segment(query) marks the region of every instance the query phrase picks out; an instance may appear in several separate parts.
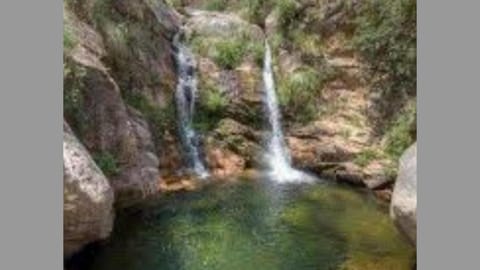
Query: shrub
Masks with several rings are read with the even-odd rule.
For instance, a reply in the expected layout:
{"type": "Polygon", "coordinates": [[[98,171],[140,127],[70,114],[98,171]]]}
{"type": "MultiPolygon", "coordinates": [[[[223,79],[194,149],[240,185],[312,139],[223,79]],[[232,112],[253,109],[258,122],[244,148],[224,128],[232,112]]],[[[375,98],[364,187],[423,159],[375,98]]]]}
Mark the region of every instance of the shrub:
{"type": "Polygon", "coordinates": [[[107,151],[102,151],[104,152],[100,152],[93,155],[93,158],[96,163],[105,175],[105,176],[109,177],[117,175],[120,171],[118,162],[115,156],[109,152],[107,151]]]}
{"type": "Polygon", "coordinates": [[[209,131],[215,128],[219,121],[223,118],[225,114],[228,101],[222,92],[215,86],[211,84],[206,84],[202,89],[200,93],[200,101],[194,119],[194,123],[195,128],[199,130],[204,132],[209,131]]]}
{"type": "Polygon", "coordinates": [[[392,123],[385,136],[386,138],[386,151],[389,155],[394,161],[398,161],[402,153],[416,140],[416,136],[415,131],[412,130],[412,127],[415,128],[416,110],[415,102],[412,101],[400,112],[396,120],[392,123]]]}
{"type": "Polygon", "coordinates": [[[296,71],[280,81],[279,90],[279,97],[280,103],[285,109],[289,115],[291,115],[294,120],[302,122],[307,122],[313,119],[316,113],[316,105],[315,101],[320,89],[319,90],[320,84],[318,73],[312,68],[306,67],[296,71]]]}
{"type": "Polygon", "coordinates": [[[314,96],[316,90],[318,85],[318,76],[316,72],[311,68],[307,68],[295,72],[289,75],[281,82],[280,89],[280,101],[283,105],[287,105],[292,106],[302,105],[303,101],[307,100],[314,96]]]}
{"type": "Polygon", "coordinates": [[[232,69],[238,66],[243,58],[245,51],[246,45],[243,39],[235,38],[230,40],[220,41],[216,43],[214,59],[217,64],[222,67],[226,69],[232,69]]]}
{"type": "Polygon", "coordinates": [[[295,0],[279,0],[277,1],[276,2],[276,7],[279,13],[279,22],[283,29],[286,29],[290,23],[291,23],[294,18],[296,14],[297,4],[295,0]]]}
{"type": "Polygon", "coordinates": [[[396,115],[396,111],[405,105],[409,97],[416,96],[416,0],[387,0],[383,1],[367,0],[362,5],[355,21],[356,26],[352,42],[353,47],[360,53],[369,64],[368,71],[371,77],[375,79],[374,89],[380,93],[376,108],[379,113],[378,124],[382,124],[380,130],[396,115]]]}

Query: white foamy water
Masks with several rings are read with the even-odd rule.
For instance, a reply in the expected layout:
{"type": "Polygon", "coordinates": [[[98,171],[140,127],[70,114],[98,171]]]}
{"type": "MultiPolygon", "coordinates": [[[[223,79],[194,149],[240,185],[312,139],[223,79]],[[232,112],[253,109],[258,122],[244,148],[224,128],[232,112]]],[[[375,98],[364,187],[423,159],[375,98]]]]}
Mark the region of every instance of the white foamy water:
{"type": "Polygon", "coordinates": [[[268,140],[267,150],[265,154],[265,158],[269,168],[269,173],[273,181],[282,182],[308,182],[312,181],[312,177],[291,167],[291,158],[287,147],[284,140],[281,123],[281,117],[276,94],[275,85],[272,69],[271,51],[267,41],[265,43],[265,52],[263,72],[263,81],[265,93],[263,97],[264,106],[268,115],[268,119],[271,129],[268,140]]]}
{"type": "Polygon", "coordinates": [[[199,143],[197,135],[192,125],[194,113],[194,106],[197,90],[197,83],[195,71],[196,64],[192,53],[186,46],[179,41],[179,34],[174,39],[174,45],[177,50],[176,55],[177,70],[178,76],[175,97],[176,101],[177,115],[181,141],[184,150],[184,154],[188,168],[192,170],[195,174],[201,178],[205,178],[209,176],[209,174],[204,165],[200,157],[198,146],[199,143]]]}

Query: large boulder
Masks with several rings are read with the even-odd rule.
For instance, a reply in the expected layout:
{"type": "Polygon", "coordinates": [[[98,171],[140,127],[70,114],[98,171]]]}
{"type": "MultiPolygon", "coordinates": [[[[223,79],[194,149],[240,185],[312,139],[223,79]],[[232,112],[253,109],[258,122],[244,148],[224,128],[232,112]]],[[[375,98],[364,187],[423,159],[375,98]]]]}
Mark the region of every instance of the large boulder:
{"type": "Polygon", "coordinates": [[[74,135],[66,123],[64,123],[63,152],[64,180],[64,256],[68,257],[79,250],[88,243],[108,237],[112,229],[114,216],[113,209],[114,193],[107,179],[92,159],[87,151],[74,135]]]}
{"type": "Polygon", "coordinates": [[[405,151],[400,160],[400,164],[399,173],[394,187],[392,200],[390,209],[390,213],[392,218],[400,230],[404,232],[412,243],[416,244],[416,224],[417,220],[416,216],[417,202],[417,160],[416,156],[417,148],[416,142],[405,151]]]}

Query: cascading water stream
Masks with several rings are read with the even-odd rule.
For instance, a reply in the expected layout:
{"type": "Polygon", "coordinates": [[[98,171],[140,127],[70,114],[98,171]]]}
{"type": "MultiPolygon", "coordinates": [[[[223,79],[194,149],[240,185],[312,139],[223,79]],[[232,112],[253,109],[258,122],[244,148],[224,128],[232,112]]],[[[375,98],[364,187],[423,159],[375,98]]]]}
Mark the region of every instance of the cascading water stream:
{"type": "Polygon", "coordinates": [[[194,106],[197,89],[197,83],[195,71],[196,64],[193,55],[190,51],[184,44],[180,42],[180,34],[177,34],[174,38],[173,43],[176,49],[176,55],[177,71],[178,75],[177,84],[175,95],[178,121],[181,141],[184,149],[184,155],[188,166],[195,174],[201,178],[205,178],[210,176],[201,160],[198,148],[198,137],[192,125],[194,113],[194,106]]]}
{"type": "Polygon", "coordinates": [[[270,170],[272,180],[280,182],[291,182],[310,181],[311,177],[291,167],[291,159],[286,145],[285,144],[280,119],[281,118],[276,93],[275,88],[275,84],[272,69],[271,51],[267,41],[265,43],[265,52],[263,72],[263,80],[265,95],[264,93],[263,101],[268,115],[268,119],[271,130],[268,140],[267,151],[265,157],[270,170]]]}

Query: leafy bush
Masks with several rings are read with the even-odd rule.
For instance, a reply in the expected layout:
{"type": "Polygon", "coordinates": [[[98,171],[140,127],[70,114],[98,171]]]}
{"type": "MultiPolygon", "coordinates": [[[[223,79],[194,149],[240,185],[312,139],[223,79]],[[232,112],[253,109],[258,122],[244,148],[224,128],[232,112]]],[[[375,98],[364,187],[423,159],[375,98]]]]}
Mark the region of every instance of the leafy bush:
{"type": "Polygon", "coordinates": [[[280,104],[292,115],[294,119],[303,122],[307,122],[315,116],[316,112],[316,106],[315,101],[320,89],[319,90],[320,84],[318,73],[313,68],[307,67],[296,71],[280,81],[279,90],[279,96],[280,104]]]}
{"type": "Polygon", "coordinates": [[[120,171],[118,162],[115,156],[109,152],[107,151],[103,151],[105,152],[100,152],[93,155],[93,158],[96,163],[105,175],[105,176],[109,177],[117,175],[120,171]]]}
{"type": "Polygon", "coordinates": [[[376,79],[374,87],[380,94],[377,105],[377,109],[380,114],[378,120],[388,120],[408,101],[409,97],[416,96],[416,0],[388,0],[382,1],[368,0],[363,3],[355,22],[356,27],[352,42],[353,47],[368,61],[370,76],[376,79]]]}
{"type": "Polygon", "coordinates": [[[412,101],[400,112],[396,120],[392,123],[385,136],[386,138],[386,151],[394,161],[398,161],[401,155],[416,139],[416,130],[414,130],[416,125],[415,118],[416,120],[416,109],[415,102],[412,101]]]}
{"type": "Polygon", "coordinates": [[[204,132],[212,130],[224,116],[225,114],[228,101],[222,92],[218,88],[211,84],[206,84],[202,89],[200,93],[200,101],[194,119],[194,123],[195,128],[199,130],[204,132]]]}
{"type": "Polygon", "coordinates": [[[294,18],[296,14],[297,4],[295,0],[279,0],[277,1],[276,2],[276,7],[279,13],[279,22],[280,24],[283,28],[284,29],[291,23],[294,18]]]}
{"type": "Polygon", "coordinates": [[[226,69],[232,69],[238,66],[243,58],[245,51],[246,46],[244,39],[236,38],[234,39],[220,41],[217,43],[215,48],[216,50],[214,57],[215,62],[220,66],[226,69]]]}

